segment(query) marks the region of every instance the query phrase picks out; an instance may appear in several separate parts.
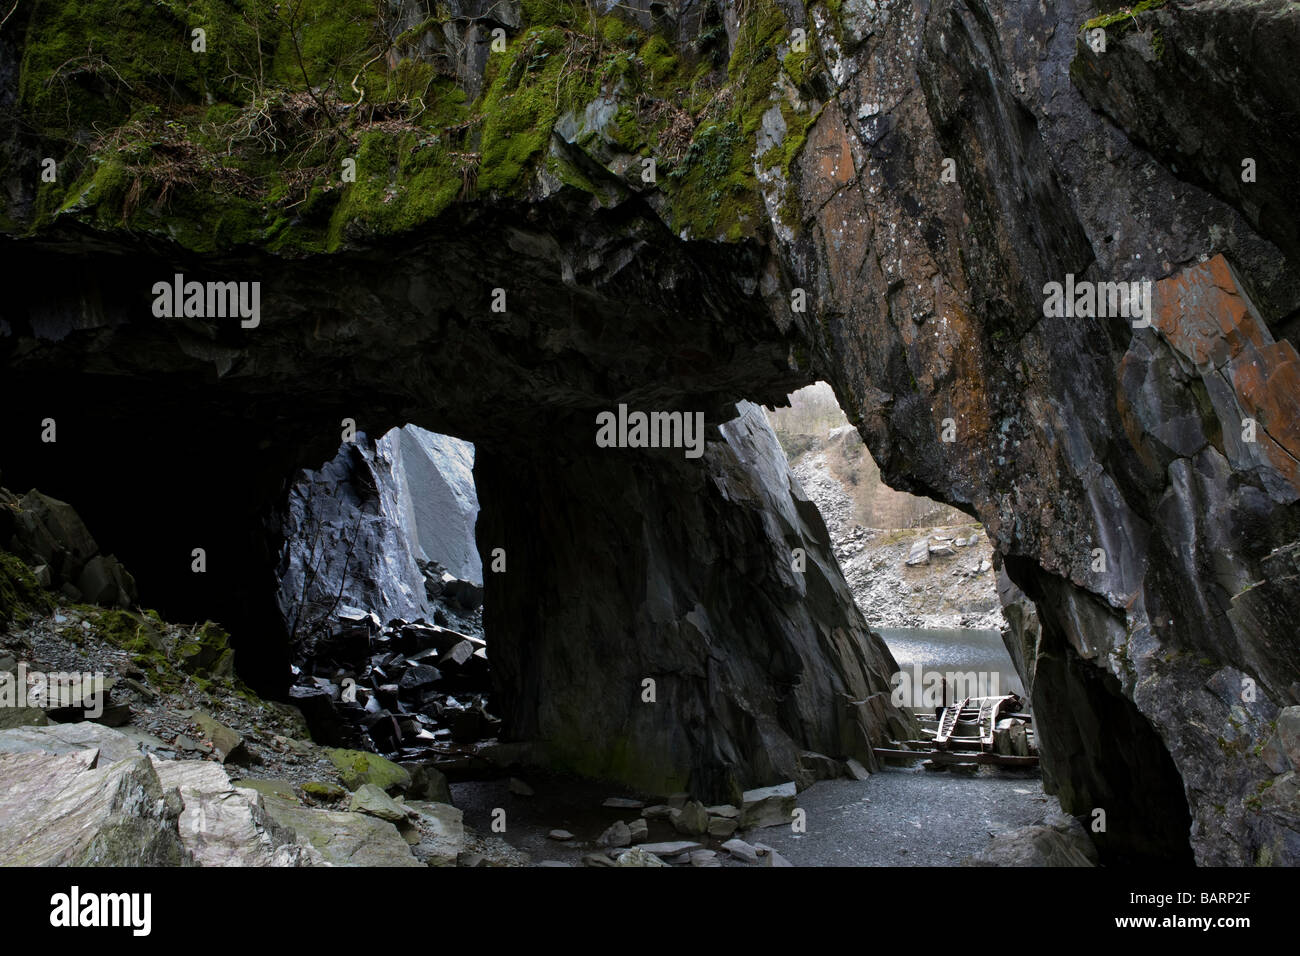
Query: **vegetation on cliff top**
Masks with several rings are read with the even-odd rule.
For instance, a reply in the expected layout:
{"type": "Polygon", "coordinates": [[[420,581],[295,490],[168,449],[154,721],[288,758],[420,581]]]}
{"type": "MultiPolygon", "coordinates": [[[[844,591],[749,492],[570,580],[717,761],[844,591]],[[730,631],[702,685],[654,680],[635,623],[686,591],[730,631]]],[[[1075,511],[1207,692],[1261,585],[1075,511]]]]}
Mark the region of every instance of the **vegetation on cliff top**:
{"type": "MultiPolygon", "coordinates": [[[[755,140],[778,87],[794,92],[820,68],[815,52],[789,50],[789,24],[774,0],[751,0],[743,7],[733,49],[720,24],[706,27],[687,45],[572,0],[523,0],[523,27],[490,54],[477,98],[451,43],[453,12],[441,2],[430,19],[405,27],[380,0],[156,0],[37,0],[22,28],[17,110],[23,134],[58,166],[53,182],[42,175],[34,208],[26,223],[5,222],[10,231],[37,231],[68,215],[101,229],[162,235],[202,253],[251,243],[286,255],[329,251],[354,238],[401,232],[433,219],[454,202],[487,196],[524,197],[534,190],[557,122],[605,96],[613,105],[613,122],[584,134],[583,148],[598,134],[609,149],[633,157],[654,157],[672,228],[700,237],[746,235],[761,229],[762,207],[754,172],[755,140]]],[[[761,158],[788,176],[812,117],[796,109],[797,95],[777,98],[788,135],[761,158]]],[[[599,191],[585,176],[562,168],[561,181],[574,188],[599,191]]],[[[632,188],[641,188],[638,164],[626,175],[632,188]]]]}

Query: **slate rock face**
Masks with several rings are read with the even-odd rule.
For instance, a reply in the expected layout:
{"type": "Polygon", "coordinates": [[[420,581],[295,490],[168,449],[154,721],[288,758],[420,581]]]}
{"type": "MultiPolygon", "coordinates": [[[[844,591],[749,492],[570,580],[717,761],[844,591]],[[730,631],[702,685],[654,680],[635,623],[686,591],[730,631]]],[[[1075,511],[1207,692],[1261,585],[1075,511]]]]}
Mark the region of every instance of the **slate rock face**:
{"type": "Polygon", "coordinates": [[[398,502],[400,476],[391,458],[383,454],[363,432],[354,443],[344,444],[336,457],[316,471],[304,471],[289,492],[284,521],[285,542],[281,558],[279,604],[291,630],[305,633],[317,623],[328,624],[339,607],[356,607],[374,611],[384,620],[397,617],[411,619],[430,615],[425,595],[424,576],[416,563],[410,526],[402,521],[407,512],[398,502]]]}
{"type": "Polygon", "coordinates": [[[0,547],[18,555],[35,570],[41,585],[62,591],[69,599],[115,607],[130,607],[137,598],[134,579],[114,556],[100,554],[98,545],[73,506],[33,489],[20,498],[0,488],[0,547]]]}
{"type": "Polygon", "coordinates": [[[1294,335],[1286,321],[1298,305],[1295,258],[1270,213],[1295,197],[1226,186],[1227,173],[1194,144],[1236,142],[1232,124],[1263,124],[1240,138],[1242,149],[1275,154],[1267,113],[1292,95],[1275,76],[1254,89],[1248,78],[1296,28],[1297,10],[1283,4],[1180,3],[1155,16],[1170,64],[1139,51],[1136,33],[1113,26],[1107,54],[1090,54],[1078,39],[1092,5],[1067,1],[1049,9],[1008,2],[881,5],[850,54],[822,42],[841,91],[810,131],[799,175],[808,229],[788,244],[799,285],[814,288],[829,325],[820,359],[888,481],[970,508],[986,524],[1011,584],[1036,605],[1037,623],[1009,636],[1039,716],[1045,780],[1070,813],[1124,807],[1097,843],[1112,858],[1195,859],[1204,864],[1290,859],[1300,821],[1261,811],[1251,795],[1273,775],[1253,754],[1277,706],[1296,701],[1295,632],[1279,619],[1296,614],[1292,555],[1298,535],[1293,464],[1294,335]],[[1124,320],[1044,318],[1044,284],[1070,276],[1093,280],[1153,280],[1152,328],[1134,328],[1124,320]],[[1211,166],[1223,202],[1197,188],[1198,170],[1211,166]],[[1135,143],[1088,107],[1091,102],[1134,131],[1135,143]],[[957,441],[938,441],[945,418],[956,423],[957,441]],[[1254,50],[1262,60],[1239,72],[1231,64],[1254,50]],[[1242,441],[1246,418],[1260,426],[1253,445],[1242,441]],[[938,172],[950,157],[957,181],[944,184],[938,172]],[[1173,141],[1193,154],[1169,160],[1173,141]],[[1244,115],[1215,104],[1243,102],[1244,115]]]}
{"type": "Polygon", "coordinates": [[[1300,19],[1284,0],[1265,0],[1244,5],[1228,0],[1197,0],[1176,7],[1158,6],[1135,17],[1121,17],[1107,27],[1108,43],[1103,53],[1080,41],[1070,75],[1091,106],[1109,116],[1131,137],[1188,180],[1240,209],[1254,227],[1294,261],[1300,257],[1300,198],[1287,182],[1300,144],[1300,133],[1293,123],[1278,123],[1277,116],[1295,116],[1300,109],[1300,91],[1292,81],[1295,52],[1300,45],[1300,19]],[[1243,177],[1243,159],[1253,159],[1253,177],[1243,177]],[[1195,85],[1196,96],[1186,96],[1187,87],[1195,85]]]}
{"type": "Polygon", "coordinates": [[[473,535],[478,508],[473,479],[473,445],[410,426],[393,429],[375,443],[362,432],[319,469],[300,472],[282,509],[284,542],[281,547],[278,602],[289,629],[301,638],[324,634],[338,609],[359,608],[376,613],[381,620],[433,618],[432,598],[447,588],[442,576],[449,575],[456,589],[481,587],[482,571],[473,535]]]}
{"type": "Polygon", "coordinates": [[[176,792],[163,789],[146,756],[139,754],[99,767],[99,752],[92,747],[57,755],[41,752],[0,754],[0,778],[6,782],[0,797],[0,828],[3,858],[9,865],[109,866],[165,866],[192,865],[192,859],[179,837],[176,824],[183,805],[176,792]]]}
{"type": "Polygon", "coordinates": [[[815,507],[801,492],[761,408],[741,402],[738,417],[720,426],[697,465],[674,449],[642,454],[630,450],[595,450],[557,470],[544,457],[524,462],[480,453],[477,472],[483,506],[478,531],[480,546],[503,546],[511,563],[506,575],[487,574],[485,612],[494,672],[502,690],[505,725],[513,736],[543,741],[552,760],[581,772],[623,781],[648,793],[687,791],[706,801],[739,803],[741,791],[778,780],[813,780],[799,761],[804,750],[857,759],[874,768],[871,746],[908,733],[908,721],[887,702],[895,661],[858,612],[830,550],[829,535],[815,507]],[[654,680],[655,702],[642,701],[645,680],[654,680]],[[796,549],[803,550],[805,569],[796,572],[796,549]],[[528,601],[513,597],[519,587],[527,587],[528,601]]]}
{"type": "Polygon", "coordinates": [[[474,537],[474,529],[478,508],[473,476],[474,448],[469,443],[413,426],[406,426],[387,433],[379,442],[380,451],[391,456],[399,480],[398,497],[402,510],[401,524],[410,530],[417,557],[436,563],[458,580],[482,585],[482,568],[474,537]]]}
{"type": "Polygon", "coordinates": [[[324,866],[324,859],[311,847],[297,844],[293,833],[279,826],[266,811],[260,793],[253,788],[236,788],[220,765],[206,761],[162,761],[150,757],[154,770],[163,788],[178,790],[184,808],[177,822],[180,838],[199,866],[324,866]]]}

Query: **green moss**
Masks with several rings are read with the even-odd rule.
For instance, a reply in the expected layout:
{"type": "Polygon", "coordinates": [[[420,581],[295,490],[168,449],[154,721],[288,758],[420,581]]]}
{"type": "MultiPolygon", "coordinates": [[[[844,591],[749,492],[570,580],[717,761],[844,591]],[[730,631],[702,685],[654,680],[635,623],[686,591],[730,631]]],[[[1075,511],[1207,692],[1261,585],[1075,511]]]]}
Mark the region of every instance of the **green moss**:
{"type": "Polygon", "coordinates": [[[675,82],[680,79],[681,63],[667,39],[657,33],[649,37],[638,51],[638,59],[642,65],[647,82],[653,87],[670,90],[675,82]]]}
{"type": "Polygon", "coordinates": [[[570,0],[520,0],[524,23],[531,25],[565,25],[575,23],[586,18],[586,10],[570,0]]]}
{"type": "Polygon", "coordinates": [[[0,552],[0,624],[10,622],[21,625],[25,623],[35,614],[47,612],[53,607],[52,597],[39,584],[29,568],[20,558],[8,553],[0,552]]]}
{"type": "Polygon", "coordinates": [[[646,148],[645,139],[638,123],[638,119],[635,109],[624,103],[615,114],[611,139],[621,148],[628,152],[638,152],[646,148]]]}
{"type": "Polygon", "coordinates": [[[390,793],[408,788],[411,782],[410,774],[402,767],[376,754],[363,751],[343,749],[330,749],[325,754],[340,773],[340,778],[344,786],[354,791],[368,782],[390,793]]]}
{"type": "Polygon", "coordinates": [[[753,168],[753,155],[763,115],[772,105],[772,92],[783,67],[777,50],[787,36],[787,20],[774,0],[760,0],[741,23],[728,69],[728,80],[733,92],[732,104],[723,118],[701,123],[681,165],[671,173],[669,186],[674,227],[700,237],[721,235],[731,239],[754,233],[763,217],[761,198],[753,168]]]}
{"type": "Polygon", "coordinates": [[[234,652],[229,646],[229,635],[219,624],[208,621],[191,632],[192,639],[179,644],[176,649],[176,656],[179,668],[189,674],[204,678],[231,678],[234,673],[234,652]]]}
{"type": "Polygon", "coordinates": [[[602,19],[600,23],[600,33],[603,40],[610,44],[631,48],[635,48],[640,39],[640,32],[618,17],[610,16],[602,19]]]}
{"type": "Polygon", "coordinates": [[[481,190],[508,192],[519,186],[548,142],[552,128],[561,111],[574,98],[571,77],[565,70],[565,33],[557,27],[530,29],[511,48],[512,57],[485,92],[480,107],[484,119],[480,143],[481,162],[478,183],[481,190]]]}
{"type": "Polygon", "coordinates": [[[1118,10],[1092,18],[1085,23],[1083,29],[1086,31],[1098,28],[1105,29],[1116,25],[1125,26],[1133,24],[1138,15],[1164,6],[1167,0],[1143,0],[1131,7],[1124,7],[1118,10]]]}
{"type": "Polygon", "coordinates": [[[307,84],[313,87],[351,90],[351,80],[374,54],[370,50],[375,41],[377,6],[374,0],[298,0],[278,6],[278,37],[271,80],[292,87],[303,86],[305,72],[307,84]]]}
{"type": "Polygon", "coordinates": [[[145,96],[161,77],[168,77],[182,96],[193,101],[206,89],[208,59],[190,50],[188,18],[166,5],[140,0],[44,0],[34,5],[19,74],[19,100],[29,116],[44,126],[115,122],[135,98],[145,96]]]}
{"type": "Polygon", "coordinates": [[[313,799],[324,802],[336,802],[342,799],[345,794],[344,790],[336,785],[317,781],[309,781],[302,784],[302,791],[313,799]]]}
{"type": "Polygon", "coordinates": [[[811,40],[809,40],[810,49],[800,52],[789,52],[781,63],[786,74],[795,85],[802,87],[816,71],[819,65],[819,61],[811,49],[811,40]]]}
{"type": "Polygon", "coordinates": [[[344,186],[338,193],[338,204],[329,223],[329,246],[334,247],[341,242],[347,229],[389,234],[403,231],[437,216],[452,202],[472,188],[476,161],[454,147],[446,137],[428,136],[413,132],[397,135],[377,131],[363,135],[356,155],[357,181],[344,186]]]}
{"type": "MultiPolygon", "coordinates": [[[[309,0],[287,5],[267,0],[123,1],[40,0],[34,9],[19,82],[24,110],[34,116],[60,163],[58,183],[41,186],[29,232],[68,216],[103,230],[158,236],[205,254],[251,245],[293,256],[333,252],[354,237],[399,233],[436,219],[451,203],[481,195],[521,196],[542,163],[571,188],[599,191],[582,171],[545,158],[556,118],[617,87],[624,98],[608,136],[627,153],[658,157],[673,226],[681,232],[737,238],[754,233],[764,218],[752,164],[757,132],[781,71],[798,86],[820,67],[813,53],[780,55],[788,25],[775,0],[759,0],[742,18],[727,72],[728,95],[720,96],[712,58],[678,51],[668,39],[569,0],[524,0],[526,28],[490,59],[481,95],[473,105],[436,64],[414,58],[422,38],[450,17],[443,5],[388,46],[379,27],[380,0],[309,0]],[[208,54],[190,52],[188,31],[196,25],[208,30],[208,54]],[[341,163],[349,156],[357,161],[357,181],[341,182],[341,163]],[[96,50],[94,63],[76,66],[77,51],[96,50]],[[682,138],[698,123],[689,146],[682,138]],[[71,153],[56,144],[80,143],[71,153]],[[660,142],[671,127],[673,143],[660,142]]],[[[765,158],[788,174],[810,121],[783,105],[790,136],[765,158]]],[[[797,205],[785,204],[782,214],[797,221],[797,205]]]]}
{"type": "Polygon", "coordinates": [[[99,610],[86,605],[86,613],[95,621],[102,636],[117,646],[134,654],[146,655],[163,652],[166,645],[157,626],[159,622],[154,618],[124,610],[99,610]]]}
{"type": "Polygon", "coordinates": [[[1122,33],[1130,29],[1149,29],[1151,50],[1156,60],[1162,61],[1165,47],[1163,35],[1160,30],[1153,27],[1144,27],[1139,21],[1139,15],[1164,7],[1166,0],[1143,0],[1140,3],[1098,16],[1086,22],[1083,28],[1085,40],[1087,33],[1097,28],[1108,29],[1113,28],[1122,33]]]}

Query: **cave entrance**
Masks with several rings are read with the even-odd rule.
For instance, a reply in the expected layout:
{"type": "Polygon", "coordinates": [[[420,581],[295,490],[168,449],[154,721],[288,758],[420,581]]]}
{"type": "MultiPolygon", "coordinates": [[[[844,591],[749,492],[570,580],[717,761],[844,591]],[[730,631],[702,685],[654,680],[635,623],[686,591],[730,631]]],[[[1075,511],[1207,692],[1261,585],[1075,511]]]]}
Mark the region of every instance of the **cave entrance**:
{"type": "Polygon", "coordinates": [[[344,443],[331,461],[296,473],[281,507],[277,602],[288,638],[293,678],[290,697],[303,711],[318,742],[366,749],[412,761],[435,757],[445,762],[460,747],[494,737],[501,722],[493,715],[483,614],[483,566],[474,537],[479,505],[473,474],[475,451],[473,444],[407,424],[374,439],[362,432],[344,443]]]}
{"type": "MultiPolygon", "coordinates": [[[[282,527],[266,522],[295,468],[327,459],[350,415],[388,424],[411,420],[474,439],[473,480],[483,508],[475,535],[484,559],[498,547],[509,555],[509,575],[486,575],[486,617],[492,665],[503,699],[488,702],[482,721],[500,715],[514,742],[545,741],[548,764],[659,795],[689,791],[710,805],[736,801],[751,787],[811,778],[841,758],[870,759],[873,733],[899,733],[888,710],[890,661],[864,627],[829,561],[792,574],[790,548],[817,549],[836,516],[808,522],[809,501],[791,501],[785,461],[760,412],[736,409],[737,393],[770,403],[807,381],[758,299],[762,263],[745,250],[683,245],[650,223],[633,260],[616,251],[630,234],[625,210],[575,232],[591,215],[559,196],[523,225],[512,210],[476,210],[473,228],[453,228],[399,249],[358,252],[337,264],[354,295],[322,280],[318,262],[206,261],[207,273],[264,278],[266,320],[253,337],[227,327],[151,321],[143,293],[160,277],[195,269],[142,250],[19,249],[12,256],[17,273],[77,275],[78,281],[20,286],[6,313],[6,373],[0,384],[6,406],[25,411],[5,421],[5,481],[66,499],[139,580],[141,602],[171,620],[219,619],[232,634],[241,676],[266,697],[282,697],[290,664],[272,572],[293,559],[281,551],[282,527]],[[711,453],[693,460],[672,449],[605,449],[596,445],[594,415],[623,403],[650,410],[704,412],[711,453]],[[618,262],[626,267],[576,288],[568,278],[572,262],[618,262]],[[484,289],[511,284],[512,313],[488,319],[484,289]],[[40,421],[57,420],[58,442],[42,442],[40,421]],[[646,679],[656,681],[655,706],[643,697],[646,679]],[[195,573],[196,549],[206,556],[206,571],[195,573]]],[[[1077,794],[1120,794],[1123,769],[1144,759],[1159,772],[1151,813],[1177,788],[1176,769],[1147,759],[1162,746],[1145,720],[1118,721],[1143,744],[1075,769],[1062,752],[1060,780],[1077,794]],[[1079,785],[1094,773],[1115,777],[1106,790],[1079,785]]],[[[959,563],[988,541],[959,513],[947,527],[922,512],[921,522],[952,529],[952,537],[926,536],[923,565],[902,564],[902,574],[959,563]]],[[[941,590],[885,592],[863,607],[868,623],[924,626],[941,590]]],[[[322,605],[357,609],[330,639],[367,643],[397,617],[322,591],[322,605]]],[[[1087,741],[1089,713],[1104,711],[1111,689],[1072,680],[1082,688],[1070,711],[1087,741]]],[[[850,585],[868,543],[865,535],[840,542],[850,585]]],[[[919,527],[899,522],[894,546],[921,554],[919,527]]],[[[1060,603],[1045,578],[1032,596],[1045,609],[1060,603]]],[[[338,556],[346,565],[351,526],[342,521],[338,556]]],[[[1029,589],[1038,571],[1012,567],[1015,579],[1029,589]]],[[[393,652],[447,654],[437,643],[393,652]]],[[[414,563],[416,597],[429,570],[414,563]]],[[[352,488],[359,501],[371,492],[359,476],[352,488]]]]}
{"type": "Polygon", "coordinates": [[[1007,627],[998,593],[993,548],[982,527],[967,514],[942,503],[893,489],[884,483],[869,450],[840,407],[831,385],[820,381],[789,395],[789,407],[766,411],[804,493],[816,504],[831,536],[833,550],[856,601],[869,625],[883,637],[908,680],[902,682],[911,706],[922,709],[931,700],[910,700],[929,674],[939,673],[945,701],[969,688],[971,697],[1013,693],[1025,696],[1026,687],[1005,647],[1001,634],[1007,627]]]}
{"type": "MultiPolygon", "coordinates": [[[[815,503],[826,524],[835,554],[856,602],[871,628],[881,635],[897,663],[895,701],[921,717],[967,697],[1018,694],[1033,728],[1035,750],[1041,757],[1041,783],[1017,792],[1046,803],[1045,793],[1055,795],[1062,809],[1086,824],[1101,861],[1111,864],[1190,863],[1189,816],[1180,776],[1163,741],[1110,674],[1082,659],[1051,615],[1040,621],[1037,606],[1067,606],[1072,597],[1059,580],[1022,560],[1008,559],[1009,568],[995,567],[994,551],[983,529],[960,510],[885,486],[867,447],[840,408],[831,385],[821,381],[789,395],[789,406],[766,411],[804,493],[815,503]],[[1008,570],[1025,583],[1029,595],[1014,584],[1008,570]]],[[[985,777],[1009,773],[1003,767],[980,768],[985,777]]],[[[923,722],[923,734],[938,725],[923,722]]]]}

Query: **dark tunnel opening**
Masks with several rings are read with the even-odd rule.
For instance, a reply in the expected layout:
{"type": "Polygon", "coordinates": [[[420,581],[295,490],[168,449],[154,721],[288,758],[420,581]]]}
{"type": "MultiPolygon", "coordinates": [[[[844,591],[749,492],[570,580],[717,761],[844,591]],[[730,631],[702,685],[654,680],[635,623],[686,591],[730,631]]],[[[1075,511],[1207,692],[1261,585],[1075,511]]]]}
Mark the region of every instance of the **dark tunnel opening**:
{"type": "MultiPolygon", "coordinates": [[[[1085,822],[1104,862],[1113,865],[1193,865],[1190,841],[1191,818],[1181,776],[1166,746],[1149,721],[1122,692],[1117,678],[1080,655],[1058,622],[1066,615],[1042,614],[1042,631],[1033,678],[1032,695],[1035,712],[1040,717],[1045,790],[1056,794],[1064,809],[1085,822]]],[[[1014,557],[1005,559],[1009,574],[1039,606],[1068,608],[1067,584],[1014,557]]]]}

